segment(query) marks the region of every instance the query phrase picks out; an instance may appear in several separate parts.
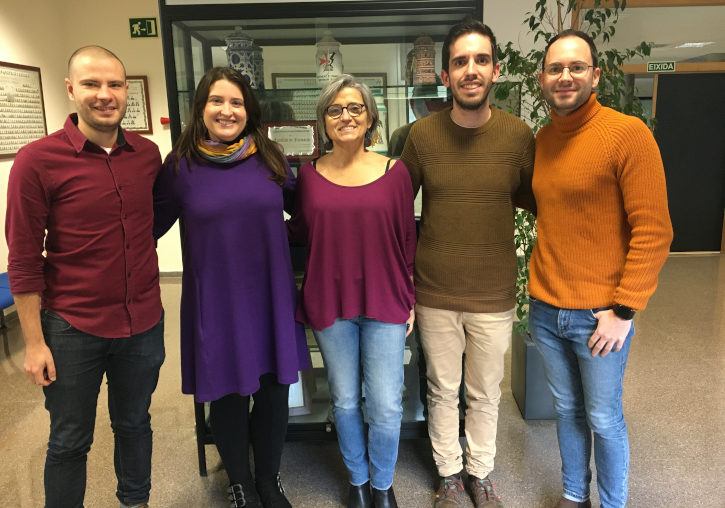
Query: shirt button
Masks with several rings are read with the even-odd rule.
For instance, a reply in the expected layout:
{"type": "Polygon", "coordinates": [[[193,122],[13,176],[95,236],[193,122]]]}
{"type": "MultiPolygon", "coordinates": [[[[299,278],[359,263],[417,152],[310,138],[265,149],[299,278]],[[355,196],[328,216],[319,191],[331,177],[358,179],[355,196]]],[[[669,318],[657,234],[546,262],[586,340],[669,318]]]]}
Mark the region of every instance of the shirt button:
{"type": "Polygon", "coordinates": [[[123,190],[123,186],[120,186],[119,184],[119,190],[123,190]]]}
{"type": "Polygon", "coordinates": [[[131,278],[131,273],[130,272],[127,274],[128,278],[131,278]]]}
{"type": "Polygon", "coordinates": [[[125,247],[127,248],[125,249],[129,249],[130,248],[130,244],[127,243],[125,247]]]}
{"type": "Polygon", "coordinates": [[[129,304],[131,304],[132,300],[130,299],[128,299],[127,302],[129,304]]]}

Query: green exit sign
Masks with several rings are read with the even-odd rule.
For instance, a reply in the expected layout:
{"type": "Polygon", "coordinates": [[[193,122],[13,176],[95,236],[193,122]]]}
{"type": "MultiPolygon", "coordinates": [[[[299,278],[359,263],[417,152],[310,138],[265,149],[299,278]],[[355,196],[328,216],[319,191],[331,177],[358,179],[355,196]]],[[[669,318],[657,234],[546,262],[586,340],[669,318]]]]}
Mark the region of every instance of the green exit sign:
{"type": "Polygon", "coordinates": [[[157,22],[156,18],[129,18],[130,32],[132,38],[137,38],[158,37],[157,22]]]}
{"type": "Polygon", "coordinates": [[[662,62],[647,62],[647,72],[653,73],[664,72],[675,72],[675,61],[664,61],[662,62]]]}

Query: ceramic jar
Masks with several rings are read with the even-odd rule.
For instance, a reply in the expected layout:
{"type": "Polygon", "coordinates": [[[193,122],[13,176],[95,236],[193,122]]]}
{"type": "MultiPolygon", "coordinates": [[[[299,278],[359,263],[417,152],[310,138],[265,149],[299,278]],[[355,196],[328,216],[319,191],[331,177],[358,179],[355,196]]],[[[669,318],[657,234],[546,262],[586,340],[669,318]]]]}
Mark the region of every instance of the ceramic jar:
{"type": "Polygon", "coordinates": [[[317,42],[316,63],[316,76],[318,85],[323,86],[343,74],[343,67],[342,56],[340,50],[340,43],[333,38],[330,31],[325,31],[322,38],[317,42]]]}
{"type": "Polygon", "coordinates": [[[414,68],[413,85],[436,84],[435,61],[435,49],[433,40],[428,36],[422,35],[414,41],[414,68]]]}
{"type": "Polygon", "coordinates": [[[242,27],[236,27],[234,32],[226,37],[227,47],[226,52],[229,66],[239,71],[247,80],[252,88],[257,88],[259,83],[256,78],[254,59],[254,42],[252,37],[242,31],[242,27]]]}

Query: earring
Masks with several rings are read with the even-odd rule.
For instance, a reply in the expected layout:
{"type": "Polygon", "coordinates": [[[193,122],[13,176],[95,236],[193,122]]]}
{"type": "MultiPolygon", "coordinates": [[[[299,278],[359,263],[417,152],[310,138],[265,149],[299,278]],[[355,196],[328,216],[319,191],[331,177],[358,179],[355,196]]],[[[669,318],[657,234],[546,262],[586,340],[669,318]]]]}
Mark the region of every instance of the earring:
{"type": "Polygon", "coordinates": [[[379,136],[379,132],[376,128],[376,130],[372,132],[370,131],[367,132],[365,137],[366,143],[366,147],[374,146],[377,142],[379,136]]]}

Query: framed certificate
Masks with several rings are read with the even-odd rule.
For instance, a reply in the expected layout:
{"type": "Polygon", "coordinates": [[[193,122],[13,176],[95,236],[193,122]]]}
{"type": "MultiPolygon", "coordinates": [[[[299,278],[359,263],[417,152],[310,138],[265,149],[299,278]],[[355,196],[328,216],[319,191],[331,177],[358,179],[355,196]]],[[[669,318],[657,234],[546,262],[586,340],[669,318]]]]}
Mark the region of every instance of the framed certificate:
{"type": "Polygon", "coordinates": [[[140,134],[153,134],[151,119],[147,76],[138,76],[127,76],[128,89],[127,98],[127,110],[121,124],[122,129],[136,132],[140,134]]]}
{"type": "Polygon", "coordinates": [[[43,137],[47,134],[40,69],[36,67],[0,62],[0,158],[13,157],[21,147],[43,137]]]}
{"type": "Polygon", "coordinates": [[[305,159],[309,159],[317,157],[319,153],[317,130],[315,122],[286,122],[282,123],[271,123],[265,124],[267,131],[268,137],[282,146],[286,157],[293,160],[305,159]]]}
{"type": "Polygon", "coordinates": [[[316,77],[314,73],[271,73],[273,89],[320,89],[320,87],[317,83],[316,77]]]}

